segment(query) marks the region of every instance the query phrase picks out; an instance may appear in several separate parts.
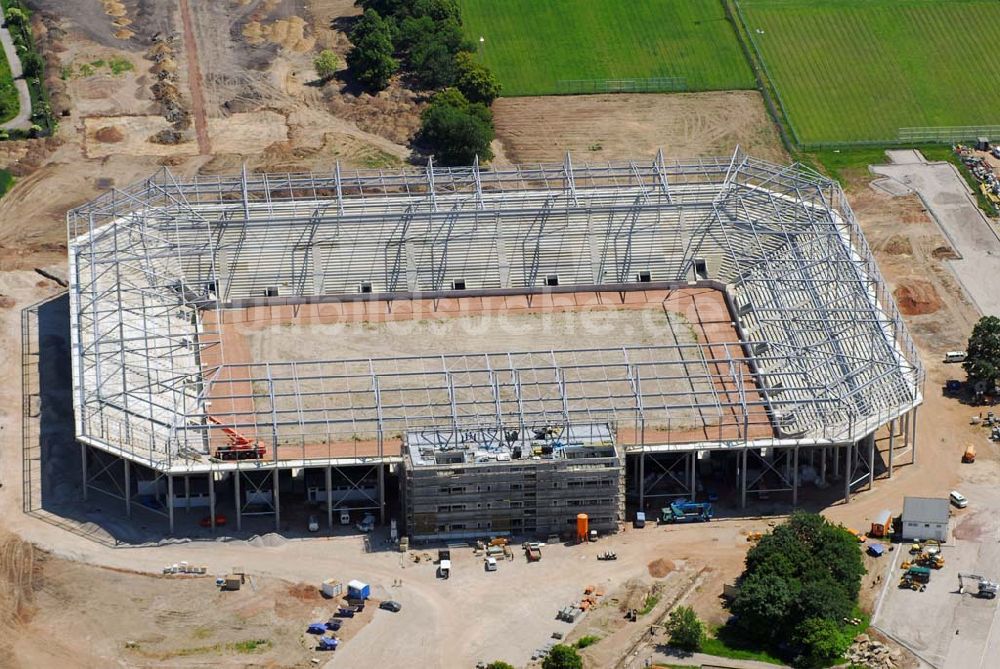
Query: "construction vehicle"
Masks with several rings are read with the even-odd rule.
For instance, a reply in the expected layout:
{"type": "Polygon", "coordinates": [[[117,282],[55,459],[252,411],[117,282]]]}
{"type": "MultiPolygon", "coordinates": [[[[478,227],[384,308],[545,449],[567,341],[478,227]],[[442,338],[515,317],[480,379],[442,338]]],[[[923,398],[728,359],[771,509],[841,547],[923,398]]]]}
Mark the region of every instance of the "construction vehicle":
{"type": "Polygon", "coordinates": [[[541,560],[541,552],[540,548],[537,544],[525,543],[523,547],[525,551],[527,562],[537,562],[541,560]]]}
{"type": "Polygon", "coordinates": [[[904,574],[904,578],[909,578],[918,583],[927,584],[930,580],[931,572],[928,567],[920,566],[910,566],[904,574]]]}
{"type": "Polygon", "coordinates": [[[970,444],[967,447],[962,457],[962,463],[974,463],[976,459],[976,451],[975,446],[970,444]]]}
{"type": "Polygon", "coordinates": [[[215,455],[222,460],[236,460],[263,459],[266,454],[266,448],[258,442],[250,439],[241,434],[234,429],[226,426],[213,416],[209,415],[206,420],[212,424],[219,426],[228,439],[228,445],[216,447],[215,455]]]}
{"type": "Polygon", "coordinates": [[[923,543],[923,548],[922,552],[927,554],[931,556],[936,556],[940,554],[941,550],[941,545],[939,541],[934,539],[930,539],[923,543]]]}
{"type": "Polygon", "coordinates": [[[711,503],[701,503],[684,500],[679,500],[670,504],[670,506],[662,508],[660,522],[667,523],[706,522],[710,520],[713,514],[711,503]]]}
{"type": "Polygon", "coordinates": [[[943,568],[945,561],[943,557],[938,554],[931,555],[931,554],[925,552],[920,554],[916,561],[918,565],[934,569],[939,569],[943,568]]]}
{"type": "Polygon", "coordinates": [[[965,591],[963,579],[972,580],[977,582],[977,590],[974,595],[981,598],[991,599],[995,598],[1000,590],[1000,585],[985,578],[985,577],[973,574],[968,574],[958,573],[959,585],[959,594],[964,594],[965,591]]]}

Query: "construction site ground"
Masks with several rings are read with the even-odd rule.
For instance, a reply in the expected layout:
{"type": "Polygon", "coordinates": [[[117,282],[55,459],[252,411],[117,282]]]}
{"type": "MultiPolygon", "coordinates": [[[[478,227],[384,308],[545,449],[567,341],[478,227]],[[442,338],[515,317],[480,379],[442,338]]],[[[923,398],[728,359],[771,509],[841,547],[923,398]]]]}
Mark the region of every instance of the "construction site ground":
{"type": "MultiPolygon", "coordinates": [[[[186,148],[165,156],[125,132],[158,112],[150,94],[152,63],[143,56],[155,32],[184,32],[175,4],[143,0],[127,4],[130,39],[119,39],[113,17],[89,0],[35,0],[33,7],[56,14],[65,33],[59,58],[64,66],[116,55],[132,60],[136,70],[116,77],[105,72],[72,78],[66,86],[74,105],[55,139],[0,143],[0,166],[16,165],[19,181],[0,202],[0,372],[8,381],[0,386],[0,522],[5,530],[47,552],[45,558],[27,560],[17,539],[4,543],[0,593],[0,666],[91,666],[113,663],[310,665],[305,625],[331,608],[312,591],[324,577],[368,579],[377,598],[392,597],[404,604],[399,615],[377,610],[336,653],[333,665],[395,666],[402,655],[413,666],[467,666],[482,658],[522,663],[555,632],[595,631],[606,638],[584,652],[589,667],[609,666],[616,658],[645,649],[635,641],[681,595],[712,625],[725,621],[720,589],[740,573],[748,531],[767,529],[755,506],[745,518],[684,527],[633,529],[593,545],[545,547],[541,563],[503,562],[498,573],[485,573],[471,550],[455,550],[453,579],[439,582],[431,564],[415,564],[381,544],[368,554],[359,535],[301,540],[270,534],[246,541],[202,541],[131,548],[108,545],[61,526],[58,514],[22,514],[20,345],[22,309],[63,289],[34,267],[65,277],[65,212],[109,188],[145,178],[165,164],[180,175],[214,174],[239,170],[331,170],[335,161],[362,167],[400,165],[411,153],[405,142],[420,105],[396,87],[382,95],[354,98],[336,82],[317,87],[310,65],[315,45],[347,53],[341,20],[360,11],[348,0],[190,2],[191,30],[197,40],[210,155],[186,148]],[[205,579],[181,581],[154,576],[166,565],[183,560],[207,565],[210,575],[243,565],[259,588],[221,594],[205,579]],[[554,619],[557,611],[580,597],[588,584],[605,589],[604,602],[575,629],[554,619]],[[639,623],[624,623],[621,603],[639,600],[656,581],[665,584],[660,604],[639,623]],[[650,562],[671,561],[665,576],[652,577],[650,562]],[[597,562],[598,551],[617,550],[619,561],[597,562]],[[119,133],[96,133],[112,123],[124,126],[119,133]],[[246,641],[268,641],[248,655],[246,641]]],[[[978,569],[993,547],[998,452],[967,420],[976,410],[942,394],[943,382],[962,373],[939,362],[944,350],[961,349],[978,315],[946,261],[952,247],[915,195],[876,192],[867,173],[851,177],[848,194],[889,282],[905,299],[904,312],[928,366],[926,398],[918,423],[918,465],[904,465],[847,504],[823,502],[826,516],[861,529],[883,508],[900,511],[904,495],[942,496],[958,486],[971,501],[956,527],[980,538],[955,547],[955,563],[978,569]],[[978,463],[961,466],[960,455],[972,439],[980,446],[978,463]]],[[[568,149],[595,161],[649,157],[661,146],[668,158],[731,153],[734,142],[759,158],[786,159],[756,93],[511,99],[497,102],[498,161],[560,160],[568,149]]],[[[885,597],[876,620],[915,649],[946,658],[943,667],[976,667],[975,658],[996,657],[995,604],[952,594],[948,574],[933,583],[942,592],[894,592],[885,597]],[[943,627],[935,633],[917,626],[939,602],[948,616],[981,621],[974,634],[943,627]]],[[[57,509],[79,504],[79,474],[52,467],[45,471],[57,509]]],[[[94,495],[81,513],[90,523],[123,522],[119,502],[94,495]]],[[[182,95],[190,100],[185,49],[177,49],[182,95]]],[[[49,434],[44,448],[73,448],[65,433],[49,434]]],[[[864,601],[873,608],[881,590],[865,582],[864,601]]],[[[144,512],[138,510],[132,525],[144,532],[144,512]]],[[[54,400],[67,415],[65,392],[54,400]]],[[[46,345],[66,347],[58,336],[46,345]]],[[[767,510],[787,507],[773,499],[767,510]]]]}

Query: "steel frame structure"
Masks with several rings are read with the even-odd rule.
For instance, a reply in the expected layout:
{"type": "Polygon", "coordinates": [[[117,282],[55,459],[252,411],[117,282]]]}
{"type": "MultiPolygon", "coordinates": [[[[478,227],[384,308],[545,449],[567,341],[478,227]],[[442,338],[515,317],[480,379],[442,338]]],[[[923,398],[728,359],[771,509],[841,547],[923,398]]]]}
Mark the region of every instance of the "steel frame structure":
{"type": "Polygon", "coordinates": [[[77,439],[112,454],[173,475],[252,467],[340,466],[402,461],[394,445],[408,431],[445,432],[605,422],[616,429],[624,453],[835,446],[856,443],[907,414],[921,403],[924,369],[840,186],[801,165],[779,166],[748,157],[738,149],[728,158],[667,162],[661,151],[652,161],[578,165],[571,162],[532,166],[343,171],[339,165],[329,174],[179,178],[165,169],[145,181],[108,193],[68,214],[74,400],[77,439]],[[455,296],[454,280],[462,279],[467,295],[533,294],[570,289],[633,290],[653,284],[668,286],[709,285],[723,291],[742,344],[718,353],[704,343],[396,358],[238,364],[228,362],[220,327],[226,310],[261,304],[297,306],[321,301],[455,296]],[[269,448],[264,462],[224,462],[209,457],[220,428],[207,420],[210,413],[224,426],[253,435],[269,448]],[[657,439],[658,428],[694,417],[718,437],[672,443],[657,439]],[[373,451],[339,452],[331,444],[373,442],[373,451]],[[752,437],[752,425],[765,421],[771,433],[752,437]],[[306,453],[313,443],[328,444],[322,455],[306,453]],[[673,389],[679,378],[691,381],[687,391],[673,389]],[[626,426],[635,439],[621,440],[626,426]]]}

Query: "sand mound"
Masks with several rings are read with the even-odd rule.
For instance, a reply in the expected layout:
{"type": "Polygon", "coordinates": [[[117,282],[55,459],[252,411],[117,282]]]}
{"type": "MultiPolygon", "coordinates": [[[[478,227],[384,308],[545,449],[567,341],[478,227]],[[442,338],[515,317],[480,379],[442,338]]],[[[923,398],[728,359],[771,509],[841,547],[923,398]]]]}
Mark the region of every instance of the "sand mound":
{"type": "Polygon", "coordinates": [[[321,593],[315,586],[304,583],[296,583],[288,586],[288,594],[294,598],[301,601],[317,601],[322,599],[321,593]]]}
{"type": "Polygon", "coordinates": [[[885,253],[893,255],[912,255],[913,251],[912,246],[908,238],[898,235],[896,235],[887,240],[882,249],[885,253]]]}
{"type": "Polygon", "coordinates": [[[12,297],[5,295],[0,295],[0,308],[9,309],[15,306],[16,300],[12,297]]]}
{"type": "Polygon", "coordinates": [[[931,255],[936,259],[942,260],[945,259],[960,259],[961,256],[952,248],[948,246],[938,246],[932,250],[931,255]]]}
{"type": "Polygon", "coordinates": [[[939,310],[943,305],[941,300],[932,284],[920,279],[912,279],[900,283],[893,293],[901,312],[905,315],[916,315],[933,313],[939,310]]]}
{"type": "Polygon", "coordinates": [[[106,126],[97,130],[94,136],[97,141],[104,143],[117,143],[124,140],[124,136],[119,128],[112,126],[106,126]]]}
{"type": "Polygon", "coordinates": [[[675,569],[675,564],[671,561],[666,559],[660,558],[649,563],[647,566],[649,574],[654,578],[661,578],[666,577],[669,573],[675,569]]]}

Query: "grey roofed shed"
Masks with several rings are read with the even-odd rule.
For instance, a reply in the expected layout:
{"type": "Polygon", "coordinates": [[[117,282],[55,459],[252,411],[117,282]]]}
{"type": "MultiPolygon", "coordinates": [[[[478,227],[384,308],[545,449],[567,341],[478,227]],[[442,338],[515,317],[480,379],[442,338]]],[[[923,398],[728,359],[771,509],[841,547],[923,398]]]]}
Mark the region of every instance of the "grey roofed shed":
{"type": "Polygon", "coordinates": [[[920,539],[936,539],[940,541],[947,541],[949,518],[949,501],[945,498],[935,498],[905,497],[904,502],[902,520],[902,526],[903,540],[920,539]]]}

